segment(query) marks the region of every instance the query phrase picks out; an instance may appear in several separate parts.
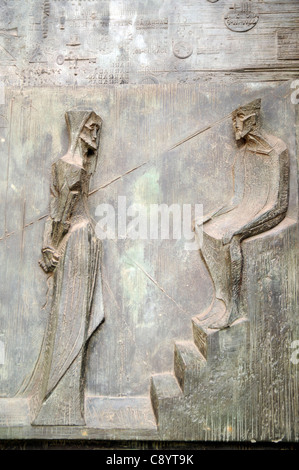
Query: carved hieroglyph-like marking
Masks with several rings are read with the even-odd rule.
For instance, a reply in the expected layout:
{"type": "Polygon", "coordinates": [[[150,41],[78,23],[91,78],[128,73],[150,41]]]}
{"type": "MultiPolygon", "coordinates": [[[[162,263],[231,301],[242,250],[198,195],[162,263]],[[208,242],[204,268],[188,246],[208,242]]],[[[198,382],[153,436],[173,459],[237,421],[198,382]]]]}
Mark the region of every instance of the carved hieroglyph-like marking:
{"type": "Polygon", "coordinates": [[[42,21],[43,29],[43,38],[47,38],[48,34],[48,21],[50,13],[50,2],[47,0],[44,1],[43,10],[43,17],[42,21]]]}
{"type": "Polygon", "coordinates": [[[191,56],[193,52],[193,46],[185,41],[181,41],[176,43],[175,43],[173,47],[173,52],[176,57],[181,59],[185,59],[191,56]]]}
{"type": "Polygon", "coordinates": [[[94,72],[88,74],[87,76],[90,85],[105,84],[125,84],[129,83],[130,66],[130,62],[115,62],[111,63],[109,69],[107,68],[98,67],[92,71],[94,72]]]}
{"type": "Polygon", "coordinates": [[[67,56],[63,56],[62,54],[57,57],[56,61],[58,65],[63,65],[66,61],[71,63],[70,68],[71,69],[77,69],[78,67],[78,62],[84,61],[88,61],[90,63],[96,63],[96,58],[94,57],[87,58],[83,57],[79,57],[75,55],[74,56],[72,52],[67,56]]]}
{"type": "Polygon", "coordinates": [[[156,77],[150,76],[147,76],[143,77],[140,81],[141,84],[158,84],[159,82],[156,77]]]}
{"type": "Polygon", "coordinates": [[[65,29],[65,25],[66,19],[64,15],[62,15],[59,20],[60,25],[60,29],[63,30],[65,29]]]}
{"type": "Polygon", "coordinates": [[[77,36],[73,37],[66,45],[72,47],[76,47],[81,45],[81,43],[78,38],[77,36]]]}
{"type": "Polygon", "coordinates": [[[110,54],[113,50],[113,45],[109,39],[109,38],[106,37],[102,35],[100,38],[98,46],[98,52],[102,55],[110,54]]]}
{"type": "Polygon", "coordinates": [[[29,61],[29,63],[47,63],[48,61],[47,57],[42,53],[39,47],[33,52],[33,53],[29,61]]]}
{"type": "Polygon", "coordinates": [[[59,55],[59,57],[58,55],[56,61],[58,65],[63,65],[64,61],[65,61],[65,57],[63,55],[59,55]]]}
{"type": "Polygon", "coordinates": [[[13,37],[18,37],[18,28],[11,28],[9,29],[0,29],[0,35],[4,36],[13,37]]]}
{"type": "Polygon", "coordinates": [[[138,30],[143,29],[147,30],[150,29],[168,29],[168,19],[167,17],[163,18],[146,18],[140,17],[142,18],[137,19],[136,25],[136,29],[138,30]]]}
{"type": "Polygon", "coordinates": [[[232,31],[239,32],[245,32],[253,28],[257,23],[259,19],[259,15],[255,12],[252,12],[251,6],[251,2],[243,2],[239,5],[234,4],[234,6],[229,8],[232,10],[228,12],[224,18],[225,25],[232,31]]]}
{"type": "Polygon", "coordinates": [[[8,62],[15,62],[16,59],[13,57],[11,53],[6,50],[3,46],[0,46],[0,65],[4,65],[5,64],[8,62]]]}
{"type": "Polygon", "coordinates": [[[299,31],[291,31],[287,29],[283,28],[277,31],[277,60],[299,60],[299,31]]]}

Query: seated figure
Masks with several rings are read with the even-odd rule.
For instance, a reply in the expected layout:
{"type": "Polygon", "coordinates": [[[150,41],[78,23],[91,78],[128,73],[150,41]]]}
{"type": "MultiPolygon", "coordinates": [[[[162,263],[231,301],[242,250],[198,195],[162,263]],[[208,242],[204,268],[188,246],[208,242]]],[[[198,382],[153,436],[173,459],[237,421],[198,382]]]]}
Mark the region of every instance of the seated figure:
{"type": "Polygon", "coordinates": [[[242,253],[242,240],[269,230],[278,224],[284,219],[288,207],[289,165],[288,153],[285,143],[278,138],[263,132],[260,127],[260,111],[261,101],[259,99],[237,109],[232,114],[233,124],[236,140],[243,142],[241,156],[235,162],[233,168],[233,198],[227,206],[218,208],[211,214],[204,217],[203,221],[195,225],[195,231],[203,230],[203,241],[201,249],[201,253],[214,284],[215,292],[215,297],[209,309],[197,317],[203,327],[210,329],[222,329],[227,327],[242,316],[240,305],[240,293],[242,281],[243,258],[242,253]]]}

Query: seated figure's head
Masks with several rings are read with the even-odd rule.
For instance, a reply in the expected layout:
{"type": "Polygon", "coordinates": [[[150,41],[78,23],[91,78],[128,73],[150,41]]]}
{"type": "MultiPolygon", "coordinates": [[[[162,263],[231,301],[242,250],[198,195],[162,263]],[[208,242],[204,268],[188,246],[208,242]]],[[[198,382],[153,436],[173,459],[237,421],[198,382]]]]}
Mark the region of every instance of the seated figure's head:
{"type": "Polygon", "coordinates": [[[261,104],[261,99],[258,99],[246,105],[240,107],[232,113],[232,117],[236,140],[240,140],[250,133],[254,131],[259,125],[260,112],[261,104]]]}

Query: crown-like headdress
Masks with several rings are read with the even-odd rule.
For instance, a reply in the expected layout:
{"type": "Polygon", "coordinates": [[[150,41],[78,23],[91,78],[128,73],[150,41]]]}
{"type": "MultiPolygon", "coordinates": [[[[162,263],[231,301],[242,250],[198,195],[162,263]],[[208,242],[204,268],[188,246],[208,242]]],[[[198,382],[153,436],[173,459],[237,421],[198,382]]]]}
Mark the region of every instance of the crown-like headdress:
{"type": "Polygon", "coordinates": [[[259,98],[249,103],[242,106],[241,106],[234,111],[232,113],[232,117],[234,118],[238,115],[242,113],[246,115],[252,114],[256,113],[258,115],[261,108],[261,99],[259,98]]]}

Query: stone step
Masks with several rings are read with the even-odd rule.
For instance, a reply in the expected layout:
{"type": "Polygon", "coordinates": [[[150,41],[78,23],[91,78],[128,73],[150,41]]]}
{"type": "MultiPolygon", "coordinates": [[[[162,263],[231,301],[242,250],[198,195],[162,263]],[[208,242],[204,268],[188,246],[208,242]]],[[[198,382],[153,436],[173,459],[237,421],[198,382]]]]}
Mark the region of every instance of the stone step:
{"type": "Polygon", "coordinates": [[[9,427],[15,427],[30,426],[30,406],[29,399],[25,398],[0,398],[0,427],[6,426],[9,427]]]}
{"type": "Polygon", "coordinates": [[[243,347],[247,347],[249,339],[249,321],[245,318],[241,318],[232,323],[229,327],[222,329],[210,329],[202,324],[197,317],[193,317],[192,321],[193,329],[194,342],[201,353],[209,364],[215,361],[219,361],[230,358],[230,360],[237,359],[239,355],[238,351],[243,347]]]}
{"type": "Polygon", "coordinates": [[[85,416],[87,428],[111,430],[121,429],[134,431],[154,433],[156,430],[156,422],[149,396],[145,397],[137,397],[133,396],[123,397],[85,396],[85,416]]]}
{"type": "Polygon", "coordinates": [[[175,375],[181,388],[185,395],[189,394],[195,389],[199,382],[200,378],[200,373],[203,368],[206,364],[206,361],[204,357],[196,346],[193,341],[181,341],[175,343],[174,360],[174,369],[175,375]]]}
{"type": "Polygon", "coordinates": [[[182,391],[174,375],[170,373],[164,373],[162,374],[156,374],[151,377],[151,382],[150,393],[153,410],[157,421],[160,425],[161,417],[166,416],[168,409],[172,408],[175,401],[183,397],[182,391]]]}
{"type": "Polygon", "coordinates": [[[219,330],[215,329],[210,329],[203,325],[203,324],[198,317],[193,317],[192,320],[193,336],[195,345],[196,345],[199,351],[206,360],[209,354],[213,354],[217,352],[219,334],[219,330]]]}

